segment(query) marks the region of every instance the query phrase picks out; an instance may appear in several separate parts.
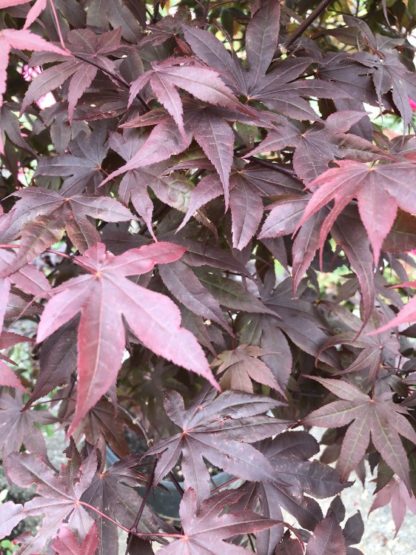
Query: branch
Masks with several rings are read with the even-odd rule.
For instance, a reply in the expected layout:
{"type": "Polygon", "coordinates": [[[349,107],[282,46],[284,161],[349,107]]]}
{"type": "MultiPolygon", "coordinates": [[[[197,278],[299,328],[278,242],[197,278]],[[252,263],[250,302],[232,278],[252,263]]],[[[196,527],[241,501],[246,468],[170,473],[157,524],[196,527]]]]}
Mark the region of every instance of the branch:
{"type": "Polygon", "coordinates": [[[139,533],[131,529],[127,528],[92,505],[88,503],[78,499],[77,504],[91,510],[103,518],[107,520],[120,529],[127,533],[132,534],[140,538],[166,537],[167,538],[177,538],[179,539],[185,537],[181,534],[167,533],[139,533]]]}
{"type": "MultiPolygon", "coordinates": [[[[93,61],[78,54],[71,53],[73,56],[78,59],[95,67],[100,70],[114,80],[120,85],[125,88],[129,89],[130,87],[129,83],[122,78],[118,75],[110,71],[103,67],[99,64],[93,61]]],[[[146,111],[150,111],[150,108],[145,100],[144,100],[140,94],[136,96],[146,111]]]]}
{"type": "Polygon", "coordinates": [[[277,171],[289,176],[296,180],[300,181],[299,179],[294,172],[294,171],[268,160],[261,159],[254,156],[247,157],[250,162],[256,163],[265,167],[267,167],[275,171],[277,171]]]}
{"type": "Polygon", "coordinates": [[[60,25],[59,19],[54,1],[55,0],[50,0],[50,3],[51,9],[55,23],[58,35],[61,46],[64,50],[67,50],[63,37],[62,32],[60,25]]]}
{"type": "MultiPolygon", "coordinates": [[[[120,85],[125,88],[130,89],[130,84],[118,75],[108,70],[97,63],[93,61],[78,54],[71,52],[74,57],[97,68],[114,80],[120,85]]],[[[58,16],[54,2],[54,0],[50,0],[50,4],[55,22],[60,42],[63,49],[67,50],[63,37],[60,25],[58,16]]],[[[150,109],[146,101],[140,96],[140,94],[136,96],[146,111],[149,111],[150,109]]]]}
{"type": "Polygon", "coordinates": [[[318,17],[322,14],[332,1],[333,0],[322,0],[320,3],[312,12],[303,22],[287,41],[285,45],[285,49],[289,49],[292,45],[318,17]]]}
{"type": "Polygon", "coordinates": [[[152,487],[156,466],[157,460],[153,465],[152,470],[149,476],[145,491],[137,514],[133,524],[130,529],[131,530],[127,544],[125,555],[128,555],[133,539],[135,531],[137,533],[138,526],[142,515],[152,487]]]}

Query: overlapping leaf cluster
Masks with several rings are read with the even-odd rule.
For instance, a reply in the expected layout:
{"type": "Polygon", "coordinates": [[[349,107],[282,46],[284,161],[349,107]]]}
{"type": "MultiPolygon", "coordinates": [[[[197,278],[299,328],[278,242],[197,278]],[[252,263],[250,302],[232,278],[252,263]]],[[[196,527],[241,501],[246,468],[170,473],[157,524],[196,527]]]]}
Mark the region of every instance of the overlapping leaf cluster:
{"type": "Polygon", "coordinates": [[[347,518],[340,496],[355,473],[363,483],[374,475],[377,485],[373,508],[390,503],[398,530],[407,508],[415,512],[415,339],[416,300],[407,301],[415,282],[413,250],[416,246],[416,143],[411,99],[416,97],[414,50],[408,39],[416,24],[413,2],[302,2],[259,0],[237,2],[121,0],[0,0],[0,455],[7,481],[32,493],[24,503],[3,494],[0,509],[0,539],[12,537],[22,554],[118,554],[120,545],[129,554],[161,554],[358,555],[364,525],[359,512],[347,518]],[[66,431],[60,464],[50,458],[46,436],[66,431]],[[28,517],[37,518],[33,530],[20,532],[28,517]],[[334,497],[325,516],[318,499],[334,497]],[[319,443],[311,431],[314,426],[327,429],[319,443]]]}

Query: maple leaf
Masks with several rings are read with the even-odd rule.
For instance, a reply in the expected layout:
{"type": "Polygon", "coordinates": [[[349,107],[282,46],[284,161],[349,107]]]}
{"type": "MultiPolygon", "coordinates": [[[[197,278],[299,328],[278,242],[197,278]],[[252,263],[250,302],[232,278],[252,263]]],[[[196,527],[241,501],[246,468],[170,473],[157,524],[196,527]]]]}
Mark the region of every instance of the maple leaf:
{"type": "MultiPolygon", "coordinates": [[[[292,298],[291,291],[292,284],[289,278],[280,283],[271,292],[266,289],[262,292],[262,297],[264,304],[274,312],[273,324],[284,332],[291,340],[294,344],[299,346],[303,350],[318,358],[332,366],[337,366],[337,360],[333,353],[329,352],[325,353],[321,353],[321,347],[325,342],[328,337],[323,322],[319,323],[316,318],[316,309],[312,303],[305,299],[299,298],[292,298]]],[[[262,348],[267,348],[263,343],[262,348]]],[[[268,346],[271,350],[270,342],[268,346]]]]}
{"type": "Polygon", "coordinates": [[[232,335],[232,330],[225,319],[219,303],[202,284],[190,268],[180,260],[171,264],[159,267],[159,273],[167,289],[182,303],[190,310],[199,316],[217,323],[232,335]]]}
{"type": "MultiPolygon", "coordinates": [[[[368,238],[354,206],[348,206],[343,213],[338,216],[331,230],[332,237],[344,252],[352,269],[356,274],[361,292],[363,325],[367,323],[373,313],[375,298],[375,280],[373,256],[368,238]]],[[[305,272],[311,264],[317,251],[321,247],[321,268],[323,262],[322,258],[323,254],[320,236],[323,223],[328,213],[326,208],[322,208],[307,220],[305,224],[300,227],[292,247],[293,254],[292,275],[294,292],[298,288],[305,272]]],[[[266,235],[275,233],[279,236],[287,230],[297,230],[300,224],[299,208],[304,201],[298,197],[290,197],[272,205],[272,210],[261,231],[261,235],[266,235]],[[279,224],[279,213],[282,213],[282,225],[279,224]]]]}
{"type": "Polygon", "coordinates": [[[0,503],[0,538],[4,538],[11,534],[13,529],[24,517],[22,514],[22,510],[23,506],[21,504],[17,504],[11,501],[9,501],[0,503]]]}
{"type": "MultiPolygon", "coordinates": [[[[330,497],[340,492],[344,487],[336,471],[330,467],[317,462],[307,460],[319,452],[319,445],[313,437],[305,432],[283,432],[272,439],[264,441],[255,446],[266,456],[273,468],[273,472],[269,479],[261,484],[247,484],[242,487],[250,507],[259,501],[264,515],[279,521],[283,520],[282,508],[292,514],[298,521],[301,526],[311,530],[315,528],[322,514],[318,503],[308,495],[320,498],[330,497]]],[[[271,555],[283,534],[283,525],[278,525],[269,531],[263,532],[257,537],[257,545],[259,552],[271,555]]]]}
{"type": "Polygon", "coordinates": [[[347,546],[340,526],[334,514],[330,514],[318,524],[314,530],[312,538],[308,542],[305,555],[347,555],[347,546]]]}
{"type": "Polygon", "coordinates": [[[328,118],[305,130],[284,118],[276,119],[279,123],[256,148],[244,156],[249,157],[259,153],[279,151],[288,146],[294,147],[293,166],[296,173],[306,184],[321,175],[328,167],[329,162],[341,155],[340,142],[346,140],[346,132],[366,115],[365,112],[342,110],[328,116],[328,118]]]}
{"type": "Polygon", "coordinates": [[[40,371],[30,397],[30,403],[31,403],[50,393],[55,388],[61,386],[70,382],[71,374],[76,371],[77,363],[76,329],[74,323],[70,323],[61,327],[44,341],[40,347],[39,360],[39,365],[40,371]]]}
{"type": "Polygon", "coordinates": [[[20,514],[22,518],[33,516],[43,516],[43,521],[35,536],[24,539],[26,549],[22,548],[22,553],[36,553],[44,548],[50,538],[54,538],[64,521],[83,538],[94,523],[92,519],[80,503],[80,497],[90,483],[97,470],[97,459],[94,452],[82,464],[75,478],[71,473],[58,475],[48,464],[38,457],[32,455],[13,453],[4,460],[4,469],[9,480],[18,486],[26,488],[35,485],[36,489],[36,496],[24,504],[20,514]]]}
{"type": "Polygon", "coordinates": [[[400,114],[403,119],[404,127],[410,124],[412,117],[412,112],[409,103],[409,98],[413,96],[416,90],[416,82],[415,75],[402,63],[397,47],[397,41],[387,39],[377,34],[375,35],[364,20],[345,15],[344,19],[349,26],[357,29],[362,44],[371,52],[366,55],[362,55],[356,58],[369,70],[379,104],[387,106],[390,103],[386,93],[390,93],[394,103],[400,114]]]}
{"type": "Polygon", "coordinates": [[[61,527],[57,536],[53,541],[51,545],[52,548],[57,555],[95,555],[98,547],[98,531],[95,522],[91,527],[84,539],[80,543],[77,536],[70,527],[64,525],[61,527]]]}
{"type": "Polygon", "coordinates": [[[103,196],[73,195],[63,195],[58,192],[39,187],[29,187],[14,194],[21,199],[14,206],[14,217],[18,220],[14,225],[21,227],[21,234],[20,246],[15,263],[8,271],[15,271],[19,265],[30,261],[55,242],[54,229],[61,233],[65,229],[74,246],[81,252],[92,246],[100,240],[100,236],[94,225],[89,221],[88,217],[111,222],[128,221],[134,218],[130,211],[114,199],[103,196]],[[39,233],[38,227],[42,228],[42,233],[39,233]]]}
{"type": "MultiPolygon", "coordinates": [[[[416,299],[412,298],[399,312],[394,318],[384,325],[369,333],[368,335],[383,334],[383,333],[401,325],[406,324],[413,323],[416,319],[416,299]]],[[[416,287],[416,282],[408,282],[402,285],[410,287],[416,287]]]]}
{"type": "Polygon", "coordinates": [[[83,424],[82,430],[85,435],[86,441],[92,444],[100,445],[107,444],[116,455],[121,458],[127,457],[131,453],[125,437],[126,424],[134,429],[134,425],[128,417],[121,411],[117,411],[117,409],[109,400],[102,398],[89,412],[83,424]]]}
{"type": "Polygon", "coordinates": [[[249,180],[245,179],[241,173],[238,172],[231,177],[231,182],[230,203],[232,222],[232,235],[233,247],[241,250],[246,247],[256,232],[263,215],[263,205],[261,197],[262,195],[252,187],[249,180]]]}
{"type": "Polygon", "coordinates": [[[21,393],[16,392],[14,397],[5,393],[0,396],[0,450],[3,459],[9,454],[20,449],[23,444],[28,450],[34,453],[46,455],[46,445],[42,433],[37,425],[50,423],[54,421],[52,416],[48,411],[31,410],[25,407],[22,401],[21,393]]]}
{"type": "Polygon", "coordinates": [[[161,242],[130,250],[117,257],[106,251],[104,244],[100,243],[73,260],[91,274],[71,279],[54,290],[54,295],[45,307],[38,329],[37,342],[43,341],[64,324],[81,312],[78,336],[78,369],[79,383],[75,416],[70,428],[71,434],[87,412],[114,383],[121,364],[125,340],[125,332],[122,316],[126,319],[129,327],[143,344],[157,354],[207,378],[214,387],[218,387],[202,350],[195,338],[190,332],[180,327],[180,317],[178,309],[167,297],[134,284],[127,276],[147,273],[158,263],[169,263],[183,256],[184,249],[176,245],[161,242]],[[110,297],[114,301],[111,305],[107,302],[110,297]]]}
{"type": "MultiPolygon", "coordinates": [[[[175,233],[167,234],[166,239],[182,246],[187,250],[184,256],[184,262],[198,269],[204,266],[208,266],[214,268],[223,269],[228,272],[244,275],[248,275],[244,266],[236,257],[217,246],[208,243],[190,239],[175,233]]],[[[254,295],[251,296],[247,291],[249,301],[251,298],[255,299],[254,295]]],[[[237,290],[234,291],[237,295],[237,290]]]]}
{"type": "Polygon", "coordinates": [[[69,152],[65,154],[56,156],[40,157],[35,176],[41,176],[64,177],[63,185],[60,190],[60,194],[69,196],[80,194],[88,187],[95,191],[95,187],[102,178],[101,169],[102,162],[106,155],[108,150],[108,145],[106,141],[106,131],[104,127],[99,125],[90,132],[81,131],[69,145],[69,152]]]}
{"type": "Polygon", "coordinates": [[[337,161],[338,167],[328,170],[308,184],[308,188],[314,192],[298,225],[303,225],[310,217],[333,200],[335,204],[323,223],[320,234],[321,245],[323,243],[336,218],[353,199],[357,199],[360,217],[368,235],[373,250],[374,262],[378,261],[383,242],[391,229],[397,214],[398,207],[407,212],[416,212],[416,197],[413,198],[410,184],[416,175],[416,166],[408,161],[380,164],[370,167],[364,163],[351,160],[337,161]]]}
{"type": "Polygon", "coordinates": [[[8,66],[10,50],[14,49],[50,52],[66,57],[70,55],[68,51],[63,49],[48,42],[43,38],[27,30],[3,29],[0,32],[0,50],[1,54],[0,59],[0,109],[3,103],[3,96],[6,91],[7,67],[8,66]]]}
{"type": "MultiPolygon", "coordinates": [[[[2,353],[0,353],[0,386],[12,387],[21,391],[26,391],[19,378],[3,361],[4,360],[11,364],[15,363],[2,353]]],[[[19,343],[31,341],[27,338],[11,332],[3,332],[0,337],[0,350],[7,349],[19,343]]]]}
{"type": "Polygon", "coordinates": [[[251,341],[255,344],[261,347],[264,353],[262,359],[271,370],[279,385],[281,391],[285,392],[292,369],[293,363],[293,359],[291,349],[285,335],[281,330],[279,324],[279,318],[271,316],[259,316],[252,314],[248,314],[240,317],[239,322],[240,341],[244,343],[251,341]]]}
{"type": "Polygon", "coordinates": [[[32,81],[23,100],[22,107],[22,112],[31,104],[47,93],[57,88],[70,79],[68,87],[68,121],[72,121],[77,102],[92,83],[100,68],[108,73],[116,73],[114,62],[106,56],[115,52],[120,48],[121,33],[120,29],[96,35],[91,29],[76,29],[68,32],[66,39],[66,43],[71,59],[67,61],[57,56],[56,60],[61,62],[44,70],[32,81]]]}
{"type": "MultiPolygon", "coordinates": [[[[110,466],[105,470],[95,475],[87,489],[82,493],[81,500],[96,508],[102,513],[117,521],[125,527],[130,529],[134,524],[139,506],[142,500],[137,491],[137,487],[144,482],[144,478],[134,470],[138,463],[138,456],[130,456],[110,466]]],[[[113,523],[98,514],[92,514],[97,524],[99,532],[100,544],[108,549],[115,549],[118,544],[118,529],[113,523]]],[[[147,533],[161,529],[169,529],[152,511],[149,507],[145,505],[138,527],[138,532],[147,533]]]]}
{"type": "Polygon", "coordinates": [[[262,349],[253,345],[248,345],[240,344],[236,349],[222,352],[217,357],[212,363],[214,367],[218,366],[217,374],[221,375],[220,382],[220,386],[224,389],[238,390],[253,393],[253,386],[251,380],[265,385],[282,393],[281,389],[272,372],[265,363],[258,358],[266,354],[262,349]]]}
{"type": "Polygon", "coordinates": [[[231,512],[224,513],[224,507],[238,498],[235,492],[227,492],[216,495],[204,501],[198,507],[198,498],[193,488],[188,488],[183,495],[180,507],[180,515],[184,534],[181,537],[159,551],[160,555],[199,555],[203,553],[221,553],[225,555],[240,555],[249,554],[248,550],[242,547],[224,542],[224,540],[237,535],[260,531],[271,527],[277,523],[273,520],[265,518],[251,511],[242,511],[235,514],[231,512]]]}
{"type": "MultiPolygon", "coordinates": [[[[11,286],[13,283],[21,290],[31,295],[38,297],[42,297],[47,296],[50,290],[50,286],[44,274],[31,265],[25,265],[9,275],[9,271],[15,263],[16,255],[10,251],[4,249],[0,249],[0,278],[0,334],[3,328],[4,319],[10,294],[11,286]]],[[[1,217],[0,222],[7,224],[12,220],[7,216],[14,214],[9,212],[5,217],[1,217]]],[[[7,238],[2,234],[0,229],[0,237],[7,238]]]]}
{"type": "MultiPolygon", "coordinates": [[[[193,137],[216,170],[222,185],[217,197],[223,192],[228,207],[230,183],[230,176],[234,155],[234,132],[229,122],[242,121],[249,124],[255,122],[260,117],[254,110],[241,113],[236,109],[216,107],[184,99],[183,104],[184,135],[186,144],[190,143],[193,137]]],[[[156,128],[167,124],[171,118],[167,115],[163,116],[159,111],[154,110],[154,118],[149,114],[135,118],[123,124],[123,128],[131,128],[153,124],[157,124],[156,128]]],[[[262,209],[257,224],[261,220],[262,209]]]]}
{"type": "Polygon", "coordinates": [[[29,28],[34,21],[39,17],[43,10],[45,10],[47,5],[47,0],[36,0],[33,5],[30,9],[26,17],[26,20],[23,28],[25,29],[29,28]]]}
{"type": "Polygon", "coordinates": [[[34,154],[34,152],[23,136],[19,119],[12,109],[12,107],[9,103],[5,103],[0,109],[0,154],[5,155],[5,137],[15,145],[20,148],[34,154]]]}
{"type": "Polygon", "coordinates": [[[334,85],[317,78],[311,79],[298,79],[312,63],[313,59],[300,57],[279,61],[275,66],[248,94],[250,99],[260,101],[273,110],[298,120],[315,120],[319,117],[305,98],[309,97],[328,98],[334,99],[347,97],[346,93],[334,85]]]}
{"type": "MultiPolygon", "coordinates": [[[[351,468],[364,482],[367,455],[373,466],[379,462],[379,489],[398,472],[405,476],[414,461],[413,338],[416,326],[390,333],[393,326],[416,318],[414,300],[403,310],[402,292],[387,287],[390,269],[404,283],[416,242],[416,206],[413,190],[416,138],[408,133],[412,118],[409,97],[416,98],[416,83],[407,36],[393,36],[399,2],[383,0],[360,19],[340,21],[310,8],[309,3],[268,0],[231,4],[183,2],[177,11],[173,3],[124,0],[46,1],[0,0],[7,24],[25,32],[29,26],[44,39],[67,44],[68,52],[19,50],[9,58],[20,62],[1,70],[11,77],[0,114],[1,194],[8,213],[0,215],[0,321],[46,340],[22,351],[36,378],[23,399],[17,372],[3,350],[15,340],[5,331],[0,339],[0,440],[9,448],[32,451],[31,420],[39,412],[33,403],[47,394],[58,411],[60,428],[78,424],[75,438],[85,440],[80,453],[72,440],[66,454],[70,462],[57,476],[49,462],[31,458],[31,481],[11,455],[9,467],[24,488],[46,479],[51,487],[26,505],[0,503],[0,534],[17,535],[13,527],[26,516],[45,516],[40,537],[21,536],[22,554],[61,551],[89,552],[85,537],[95,520],[102,555],[118,552],[121,528],[129,534],[127,551],[140,555],[158,550],[189,555],[243,553],[252,543],[250,527],[237,520],[250,509],[275,524],[255,531],[253,550],[262,555],[357,555],[363,521],[358,513],[342,525],[345,514],[339,495],[351,468]],[[331,427],[319,442],[327,447],[318,463],[318,443],[305,432],[280,432],[315,408],[310,417],[331,427]],[[125,219],[106,223],[104,214],[86,213],[75,199],[105,199],[109,216],[115,220],[121,203],[139,217],[137,224],[123,207],[125,219]],[[225,386],[239,378],[241,389],[272,389],[268,398],[232,391],[219,395],[194,373],[196,359],[199,373],[225,386]],[[317,366],[339,385],[327,381],[340,398],[333,397],[319,384],[309,393],[302,380],[317,366]],[[157,246],[143,263],[149,238],[171,242],[169,261],[157,246]],[[401,114],[407,135],[386,128],[386,115],[401,114]],[[60,239],[75,251],[64,257],[46,247],[60,239]],[[325,518],[316,500],[329,495],[337,496],[325,518]],[[330,288],[320,278],[319,270],[342,274],[330,288]],[[235,536],[214,527],[233,520],[240,524],[235,536]],[[51,207],[35,199],[35,191],[52,192],[51,207]],[[167,396],[167,415],[161,404],[165,390],[181,392],[167,396]],[[127,456],[132,451],[142,452],[152,444],[146,458],[127,456]],[[282,512],[298,522],[286,530],[282,512]],[[178,514],[182,485],[190,487],[178,514]],[[214,376],[199,344],[214,361],[214,376]],[[382,13],[393,24],[393,35],[382,22],[382,13]],[[270,399],[287,395],[287,407],[270,399]],[[341,474],[321,462],[338,463],[341,474]],[[176,530],[162,523],[173,517],[176,530]],[[27,114],[19,117],[23,97],[27,114]],[[172,359],[178,345],[182,360],[172,359]],[[128,97],[136,86],[140,97],[128,97]],[[365,177],[350,168],[361,166],[365,177]],[[117,456],[121,463],[107,466],[117,456]]],[[[399,475],[403,495],[390,495],[396,505],[413,499],[399,475]]]]}
{"type": "Polygon", "coordinates": [[[343,530],[341,524],[345,517],[346,511],[340,496],[334,498],[329,507],[326,515],[313,530],[313,534],[309,539],[306,550],[306,555],[336,555],[340,554],[349,555],[364,555],[361,551],[350,546],[360,542],[364,532],[364,524],[361,515],[359,511],[346,520],[343,530]]]}
{"type": "Polygon", "coordinates": [[[30,404],[51,392],[56,387],[69,383],[71,378],[71,374],[76,371],[77,365],[77,342],[76,329],[74,323],[70,322],[60,328],[43,342],[39,350],[39,374],[29,400],[30,404]]]}
{"type": "MultiPolygon", "coordinates": [[[[258,229],[264,211],[262,198],[267,198],[271,196],[288,194],[301,193],[300,184],[293,182],[289,185],[278,172],[250,164],[245,167],[232,169],[230,177],[230,203],[232,226],[232,235],[233,247],[242,250],[250,241],[258,229]]],[[[182,229],[194,214],[203,206],[212,200],[219,197],[223,194],[223,187],[216,175],[208,174],[199,181],[195,188],[191,191],[186,214],[178,229],[182,229]]]]}
{"type": "Polygon", "coordinates": [[[233,279],[226,278],[218,272],[207,271],[203,268],[196,268],[195,272],[199,280],[214,297],[218,300],[219,304],[234,310],[243,310],[251,313],[268,314],[274,314],[265,304],[252,293],[251,293],[240,283],[233,279]]]}
{"type": "Polygon", "coordinates": [[[416,248],[415,239],[415,230],[416,218],[413,216],[399,209],[398,214],[391,231],[383,243],[383,250],[386,252],[395,254],[402,251],[408,252],[416,248]]]}
{"type": "Polygon", "coordinates": [[[408,458],[401,442],[400,435],[416,444],[416,432],[405,417],[408,409],[391,401],[391,395],[386,393],[374,397],[370,397],[351,384],[342,380],[327,379],[311,377],[341,399],[330,403],[310,413],[303,421],[307,425],[336,428],[350,424],[344,436],[338,464],[342,478],[346,478],[351,471],[355,469],[364,456],[371,438],[373,445],[390,468],[402,479],[406,486],[410,489],[408,458]]]}
{"type": "Polygon", "coordinates": [[[159,63],[152,63],[152,69],[139,76],[131,85],[130,92],[130,101],[149,83],[157,98],[173,118],[182,134],[184,133],[183,108],[181,98],[177,90],[178,88],[184,90],[200,100],[208,103],[233,109],[239,106],[239,102],[228,87],[224,84],[217,72],[191,59],[171,58],[159,63]]]}
{"type": "Polygon", "coordinates": [[[347,96],[345,92],[330,83],[317,79],[298,79],[312,63],[314,59],[307,57],[291,58],[274,64],[273,69],[266,74],[277,47],[280,12],[279,4],[271,0],[263,3],[260,9],[256,11],[247,29],[247,56],[250,67],[248,71],[242,68],[236,56],[230,54],[219,40],[210,32],[186,26],[184,34],[194,53],[211,67],[216,69],[234,92],[245,96],[250,100],[259,100],[275,111],[296,119],[304,120],[317,119],[317,115],[309,104],[303,97],[311,96],[321,98],[342,98],[347,96]]]}
{"type": "Polygon", "coordinates": [[[0,359],[0,386],[10,387],[21,390],[21,391],[25,391],[25,389],[17,375],[2,361],[0,359]]]}
{"type": "Polygon", "coordinates": [[[300,539],[296,538],[290,538],[289,531],[284,535],[283,539],[276,548],[274,555],[304,555],[304,551],[303,544],[300,539]]]}
{"type": "Polygon", "coordinates": [[[0,0],[0,9],[4,9],[7,8],[12,7],[30,2],[30,0],[0,0]]]}
{"type": "Polygon", "coordinates": [[[416,514],[416,499],[413,493],[410,493],[405,484],[400,480],[396,478],[392,478],[385,486],[376,493],[369,512],[390,504],[393,518],[397,535],[402,525],[407,510],[409,510],[415,514],[416,514]]]}
{"type": "Polygon", "coordinates": [[[263,78],[272,62],[279,41],[280,21],[280,4],[269,0],[266,0],[258,4],[258,9],[254,9],[251,20],[247,26],[245,40],[248,66],[247,81],[249,91],[256,86],[259,81],[263,78]]]}
{"type": "MultiPolygon", "coordinates": [[[[181,134],[178,134],[177,126],[172,118],[168,118],[154,127],[144,142],[125,164],[107,176],[99,186],[102,186],[119,175],[140,168],[155,165],[168,159],[172,156],[180,153],[188,148],[191,142],[191,137],[185,137],[181,134]]],[[[149,202],[143,209],[138,210],[139,214],[148,208],[149,202]]],[[[148,213],[145,212],[146,224],[149,219],[148,213]]],[[[153,181],[152,184],[157,186],[157,181],[153,181]]]]}
{"type": "MultiPolygon", "coordinates": [[[[138,163],[138,168],[127,170],[120,182],[118,190],[119,199],[127,205],[131,201],[135,210],[144,221],[152,235],[154,235],[152,225],[153,203],[148,192],[149,187],[162,202],[181,211],[184,200],[184,193],[181,187],[184,178],[174,173],[167,174],[168,166],[166,161],[142,166],[138,163]]],[[[111,148],[121,156],[128,163],[140,150],[145,143],[145,139],[130,132],[126,132],[123,136],[115,133],[111,135],[109,143],[111,148]]]]}
{"type": "Polygon", "coordinates": [[[251,481],[267,480],[272,470],[272,466],[262,454],[248,443],[260,440],[270,436],[283,429],[288,424],[270,417],[260,415],[270,409],[279,405],[277,401],[264,397],[228,391],[216,398],[214,393],[204,392],[189,409],[185,409],[183,400],[179,394],[172,391],[167,394],[165,401],[165,410],[169,417],[182,431],[169,439],[163,440],[147,451],[146,456],[159,455],[154,478],[155,484],[159,483],[164,476],[169,473],[182,452],[182,468],[186,487],[192,487],[197,493],[199,499],[206,499],[210,493],[210,477],[204,459],[232,474],[251,481]],[[250,436],[245,432],[249,426],[250,436]]]}
{"type": "MultiPolygon", "coordinates": [[[[301,184],[298,180],[281,173],[272,168],[268,169],[258,165],[249,164],[245,167],[232,171],[230,178],[230,203],[232,224],[233,246],[238,249],[243,249],[249,242],[259,226],[263,212],[262,198],[268,199],[275,196],[280,196],[279,200],[267,207],[272,211],[258,236],[264,239],[293,233],[302,214],[301,205],[306,205],[307,199],[306,195],[301,196],[302,191],[301,184]]],[[[315,219],[306,223],[300,230],[295,240],[293,271],[295,279],[296,288],[304,272],[310,264],[318,247],[319,228],[323,213],[321,212],[315,219]]],[[[178,229],[182,229],[194,214],[204,205],[223,194],[223,189],[216,175],[209,174],[202,178],[190,194],[187,212],[178,229]]]]}
{"type": "Polygon", "coordinates": [[[355,208],[351,211],[347,209],[342,215],[338,217],[332,229],[332,235],[336,242],[345,253],[352,269],[356,275],[360,286],[362,301],[362,312],[363,326],[367,323],[373,313],[375,300],[375,281],[373,260],[374,258],[374,249],[371,253],[370,241],[357,216],[355,208]]]}
{"type": "Polygon", "coordinates": [[[217,109],[219,108],[199,106],[195,104],[191,104],[186,107],[185,118],[185,127],[187,134],[192,136],[202,149],[204,153],[214,166],[219,176],[223,186],[226,205],[228,205],[230,183],[229,182],[230,175],[234,154],[233,150],[234,146],[234,133],[231,126],[226,120],[242,119],[235,112],[217,109]]]}
{"type": "Polygon", "coordinates": [[[266,207],[270,212],[267,217],[258,236],[261,239],[278,237],[289,234],[294,232],[307,204],[309,199],[307,195],[282,195],[280,199],[266,207]]]}
{"type": "Polygon", "coordinates": [[[322,348],[324,350],[328,347],[339,344],[350,346],[355,354],[355,349],[360,349],[359,353],[350,364],[337,373],[343,375],[356,372],[363,372],[365,377],[368,377],[369,382],[373,383],[376,378],[381,367],[394,367],[398,356],[400,356],[400,344],[397,338],[389,333],[385,332],[375,336],[371,336],[371,332],[375,330],[386,318],[383,314],[373,311],[372,317],[364,328],[362,321],[358,318],[348,313],[342,313],[340,319],[340,324],[347,324],[341,333],[329,338],[327,342],[322,348]]]}

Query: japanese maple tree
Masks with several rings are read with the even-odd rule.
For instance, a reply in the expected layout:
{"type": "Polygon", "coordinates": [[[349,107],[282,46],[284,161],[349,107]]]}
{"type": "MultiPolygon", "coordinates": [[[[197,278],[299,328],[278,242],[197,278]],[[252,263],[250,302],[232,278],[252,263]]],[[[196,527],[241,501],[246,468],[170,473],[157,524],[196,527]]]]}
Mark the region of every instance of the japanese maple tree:
{"type": "Polygon", "coordinates": [[[358,555],[366,519],[343,504],[343,492],[356,479],[376,482],[372,510],[390,503],[397,532],[407,511],[416,512],[416,297],[416,169],[414,32],[416,7],[413,1],[306,0],[249,0],[222,2],[203,0],[0,0],[0,463],[8,485],[0,494],[0,547],[5,553],[74,555],[159,554],[358,555]]]}

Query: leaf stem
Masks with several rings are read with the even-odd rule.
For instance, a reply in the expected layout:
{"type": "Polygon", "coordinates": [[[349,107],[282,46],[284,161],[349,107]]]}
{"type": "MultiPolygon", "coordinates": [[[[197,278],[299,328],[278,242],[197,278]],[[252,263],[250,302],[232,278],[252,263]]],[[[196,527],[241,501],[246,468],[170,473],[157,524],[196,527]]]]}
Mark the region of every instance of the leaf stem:
{"type": "MultiPolygon", "coordinates": [[[[130,85],[120,76],[108,70],[97,63],[78,54],[71,52],[72,55],[76,58],[95,67],[103,72],[113,79],[119,84],[124,87],[128,89],[130,88],[130,85]]],[[[65,44],[62,33],[57,12],[55,7],[54,0],[50,0],[50,4],[53,15],[55,22],[60,43],[63,49],[68,50],[65,44]]],[[[146,111],[149,111],[150,109],[148,105],[140,95],[138,95],[138,99],[146,111]]]]}
{"type": "MultiPolygon", "coordinates": [[[[95,62],[88,58],[85,58],[79,54],[72,53],[75,58],[78,59],[95,67],[114,80],[120,85],[124,88],[129,89],[130,87],[129,83],[120,76],[103,67],[99,64],[95,62]]],[[[150,107],[140,94],[136,95],[142,106],[146,111],[150,111],[150,107]]]]}
{"type": "Polygon", "coordinates": [[[79,500],[78,504],[86,508],[91,510],[103,518],[107,520],[113,524],[127,533],[132,534],[138,537],[165,537],[180,538],[184,536],[181,534],[159,533],[138,533],[124,526],[120,523],[110,517],[95,507],[86,502],[79,500]]]}
{"type": "Polygon", "coordinates": [[[286,42],[285,47],[288,50],[292,45],[306,30],[325,10],[333,0],[322,0],[320,3],[311,13],[300,25],[296,30],[289,38],[286,42]]]}
{"type": "Polygon", "coordinates": [[[130,529],[131,530],[129,536],[126,548],[125,555],[128,555],[132,542],[134,536],[134,532],[136,532],[148,498],[149,497],[154,477],[157,460],[153,464],[152,469],[147,482],[145,491],[138,511],[133,524],[130,529]]]}
{"type": "Polygon", "coordinates": [[[64,41],[57,11],[54,2],[54,0],[49,0],[49,4],[50,4],[58,35],[61,46],[64,50],[67,50],[67,48],[64,41]]]}
{"type": "Polygon", "coordinates": [[[169,476],[178,492],[181,497],[183,496],[184,492],[184,491],[179,482],[172,471],[169,474],[169,476]]]}
{"type": "Polygon", "coordinates": [[[293,170],[272,162],[268,160],[266,160],[252,156],[251,156],[247,159],[251,162],[267,167],[271,169],[285,174],[297,180],[299,180],[295,174],[293,170]]]}
{"type": "MultiPolygon", "coordinates": [[[[71,256],[63,252],[53,249],[49,248],[44,251],[46,252],[54,254],[72,260],[71,256]]],[[[20,246],[19,242],[14,244],[0,244],[0,249],[18,249],[20,246]]]]}

